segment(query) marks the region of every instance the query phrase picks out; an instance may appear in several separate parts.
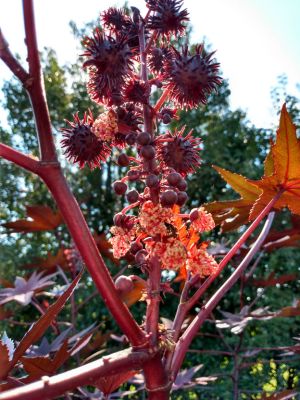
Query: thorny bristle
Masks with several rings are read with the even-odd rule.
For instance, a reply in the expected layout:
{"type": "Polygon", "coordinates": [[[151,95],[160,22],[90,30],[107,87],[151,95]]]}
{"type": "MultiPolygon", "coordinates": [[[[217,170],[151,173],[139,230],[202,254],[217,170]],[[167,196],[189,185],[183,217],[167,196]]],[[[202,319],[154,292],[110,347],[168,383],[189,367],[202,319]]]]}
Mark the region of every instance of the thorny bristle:
{"type": "Polygon", "coordinates": [[[73,163],[78,163],[81,169],[86,164],[92,169],[96,167],[100,167],[100,163],[106,161],[109,156],[111,151],[107,144],[96,136],[92,131],[92,126],[94,122],[91,112],[90,114],[84,113],[84,119],[80,120],[78,113],[74,115],[74,122],[67,121],[71,128],[62,128],[63,136],[64,137],[61,141],[62,146],[65,150],[64,153],[69,161],[73,163]]]}
{"type": "Polygon", "coordinates": [[[200,165],[199,146],[200,138],[192,138],[191,132],[184,137],[184,127],[179,131],[176,130],[174,133],[169,132],[164,135],[159,137],[163,139],[162,142],[158,142],[157,149],[158,154],[158,158],[163,166],[173,169],[180,174],[185,175],[192,172],[200,165]],[[164,138],[166,142],[163,142],[164,138]]]}
{"type": "Polygon", "coordinates": [[[183,35],[185,31],[186,27],[183,23],[189,21],[187,9],[180,10],[183,2],[182,0],[146,0],[147,6],[154,13],[150,15],[148,23],[148,27],[158,32],[163,36],[169,38],[171,34],[178,35],[183,35]]]}
{"type": "Polygon", "coordinates": [[[84,45],[86,49],[83,54],[87,59],[82,66],[89,69],[89,74],[88,91],[92,99],[98,103],[119,104],[117,93],[119,94],[122,86],[127,78],[132,74],[133,62],[132,58],[133,54],[127,43],[125,35],[113,37],[105,34],[98,27],[94,32],[93,38],[86,37],[84,41],[84,45]]]}
{"type": "Polygon", "coordinates": [[[207,104],[207,96],[221,84],[222,80],[220,76],[218,76],[219,64],[212,59],[214,52],[208,53],[204,50],[203,44],[196,46],[194,54],[190,53],[187,46],[183,47],[182,54],[173,47],[172,49],[173,57],[166,60],[165,69],[163,76],[167,82],[165,87],[170,90],[170,98],[177,104],[182,107],[197,107],[199,103],[207,104]]]}
{"type": "Polygon", "coordinates": [[[127,81],[123,92],[125,101],[143,104],[147,104],[149,100],[150,90],[150,85],[142,81],[136,79],[132,79],[127,81]]]}

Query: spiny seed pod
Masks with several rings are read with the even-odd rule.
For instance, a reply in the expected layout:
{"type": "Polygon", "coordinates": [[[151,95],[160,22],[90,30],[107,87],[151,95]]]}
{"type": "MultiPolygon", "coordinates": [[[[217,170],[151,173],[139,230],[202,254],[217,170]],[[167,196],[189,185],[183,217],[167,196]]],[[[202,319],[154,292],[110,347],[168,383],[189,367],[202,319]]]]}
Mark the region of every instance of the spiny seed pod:
{"type": "Polygon", "coordinates": [[[159,177],[158,179],[157,175],[151,174],[146,177],[146,185],[151,188],[156,187],[159,183],[159,177]]]}
{"type": "Polygon", "coordinates": [[[139,171],[135,170],[129,170],[127,174],[129,181],[136,181],[140,178],[140,174],[139,171]]]}
{"type": "Polygon", "coordinates": [[[151,141],[151,135],[149,133],[145,132],[142,132],[138,134],[137,139],[137,143],[141,145],[146,145],[150,143],[151,141]]]}
{"type": "Polygon", "coordinates": [[[167,180],[168,182],[171,186],[175,186],[175,188],[182,179],[181,175],[180,174],[176,172],[173,172],[171,173],[167,176],[167,180]]]}
{"type": "Polygon", "coordinates": [[[123,275],[122,275],[118,277],[115,282],[115,286],[118,291],[122,293],[127,293],[131,291],[134,287],[132,280],[131,281],[130,277],[123,275]]]}
{"type": "Polygon", "coordinates": [[[109,7],[108,9],[101,14],[101,19],[105,27],[116,33],[121,31],[125,28],[130,24],[130,20],[123,10],[115,8],[116,7],[109,7]]]}
{"type": "Polygon", "coordinates": [[[151,145],[145,145],[141,147],[140,151],[140,155],[145,158],[145,159],[150,160],[154,158],[156,153],[155,150],[155,148],[151,145]]]}
{"type": "Polygon", "coordinates": [[[182,179],[178,182],[177,187],[180,191],[184,191],[186,190],[188,186],[186,181],[183,179],[182,179]]]}
{"type": "Polygon", "coordinates": [[[106,161],[109,156],[111,151],[107,144],[93,133],[92,128],[94,121],[92,114],[85,113],[81,121],[77,112],[73,117],[74,121],[67,121],[71,128],[62,128],[63,135],[63,139],[61,140],[61,144],[64,149],[64,153],[69,161],[74,163],[78,163],[80,168],[83,168],[86,163],[91,169],[100,166],[101,161],[106,161]]]}
{"type": "Polygon", "coordinates": [[[173,206],[177,201],[177,195],[175,191],[171,190],[164,191],[161,195],[160,201],[162,206],[167,207],[173,206]]]}
{"type": "Polygon", "coordinates": [[[97,27],[92,38],[86,36],[83,43],[86,49],[82,56],[87,56],[87,59],[82,66],[85,68],[89,67],[90,81],[88,84],[88,91],[92,99],[97,102],[103,103],[109,95],[108,101],[114,101],[119,100],[112,97],[120,93],[120,86],[122,86],[125,80],[125,78],[130,76],[132,71],[133,63],[132,59],[133,55],[126,41],[125,36],[119,36],[115,38],[111,36],[107,36],[97,27]]]}
{"type": "Polygon", "coordinates": [[[126,103],[126,107],[118,107],[117,111],[119,130],[121,126],[122,127],[126,127],[127,131],[121,133],[126,133],[128,132],[128,128],[130,128],[130,131],[134,132],[138,132],[140,130],[138,125],[142,124],[142,117],[141,110],[134,106],[135,105],[130,106],[126,103]]]}
{"type": "Polygon", "coordinates": [[[129,157],[124,153],[118,156],[117,162],[119,166],[124,167],[128,166],[130,162],[129,157]]]}
{"type": "Polygon", "coordinates": [[[177,193],[177,200],[176,204],[180,206],[183,206],[186,202],[188,200],[188,196],[186,192],[181,191],[177,193]]]}
{"type": "Polygon", "coordinates": [[[150,15],[148,24],[149,28],[158,31],[160,34],[169,38],[171,34],[179,35],[183,35],[185,31],[185,27],[183,23],[189,20],[188,17],[188,13],[186,9],[180,10],[183,0],[146,0],[147,5],[150,10],[154,13],[150,15]]]}
{"type": "Polygon", "coordinates": [[[130,252],[135,255],[138,251],[142,250],[143,248],[142,244],[139,242],[135,241],[130,244],[130,252]]]}
{"type": "Polygon", "coordinates": [[[137,264],[144,264],[146,261],[147,255],[148,257],[148,252],[146,250],[142,249],[143,250],[139,250],[135,255],[135,260],[137,264]]]}
{"type": "Polygon", "coordinates": [[[143,104],[148,104],[149,100],[150,90],[150,85],[144,82],[134,79],[127,81],[123,91],[123,93],[125,101],[126,101],[143,104]]]}
{"type": "Polygon", "coordinates": [[[125,138],[126,143],[131,146],[135,144],[136,142],[137,134],[133,132],[132,132],[128,134],[127,134],[125,138]]]}
{"type": "Polygon", "coordinates": [[[163,136],[169,140],[165,143],[159,143],[157,147],[158,149],[158,158],[164,166],[172,168],[179,173],[185,175],[194,171],[196,167],[200,166],[199,148],[198,147],[200,139],[192,137],[192,130],[184,137],[184,127],[180,131],[176,131],[173,133],[169,132],[163,136]]]}
{"type": "Polygon", "coordinates": [[[133,203],[137,202],[139,199],[139,194],[137,190],[133,189],[129,191],[126,195],[127,201],[132,204],[133,203]]]}
{"type": "Polygon", "coordinates": [[[195,209],[192,209],[189,215],[189,219],[192,221],[193,221],[197,220],[199,216],[199,212],[197,208],[193,208],[195,209]]]}
{"type": "Polygon", "coordinates": [[[173,57],[166,60],[163,78],[168,82],[165,86],[170,92],[170,98],[181,107],[192,108],[197,107],[199,103],[206,104],[208,95],[220,85],[222,81],[221,77],[217,75],[219,68],[219,63],[213,61],[212,57],[215,52],[209,53],[205,52],[203,43],[195,48],[195,54],[190,53],[186,45],[181,53],[173,47],[173,57]]]}
{"type": "Polygon", "coordinates": [[[156,74],[162,73],[164,64],[166,58],[170,56],[170,50],[164,47],[160,47],[158,48],[152,48],[149,55],[148,60],[149,66],[152,72],[156,74]]]}
{"type": "Polygon", "coordinates": [[[124,195],[127,189],[127,187],[126,183],[125,183],[121,181],[115,181],[113,184],[113,188],[116,194],[119,195],[124,195]]]}

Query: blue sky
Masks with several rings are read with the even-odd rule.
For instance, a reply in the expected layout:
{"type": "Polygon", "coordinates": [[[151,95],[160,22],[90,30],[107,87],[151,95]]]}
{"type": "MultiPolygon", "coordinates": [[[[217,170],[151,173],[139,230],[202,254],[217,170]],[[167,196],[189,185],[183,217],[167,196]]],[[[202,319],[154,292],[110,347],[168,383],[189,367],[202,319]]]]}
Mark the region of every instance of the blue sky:
{"type": "MultiPolygon", "coordinates": [[[[300,95],[295,85],[300,82],[300,48],[299,44],[300,34],[300,0],[185,0],[184,5],[189,9],[193,31],[192,38],[193,42],[201,42],[205,36],[206,43],[212,43],[212,48],[217,50],[216,56],[221,65],[224,77],[229,79],[230,87],[232,92],[231,101],[232,108],[240,107],[248,111],[248,116],[251,122],[261,127],[271,127],[277,123],[270,95],[270,88],[276,84],[277,76],[285,73],[289,80],[289,93],[300,95]]],[[[54,48],[58,55],[60,62],[74,61],[79,50],[68,25],[70,20],[74,20],[78,26],[96,18],[103,9],[113,5],[121,6],[124,1],[78,0],[36,0],[35,3],[39,48],[46,46],[54,48]]],[[[10,45],[11,51],[20,53],[25,59],[24,35],[21,6],[21,0],[1,1],[0,25],[10,45]]],[[[0,80],[10,78],[10,73],[1,62],[0,67],[0,80]]],[[[144,13],[145,8],[143,0],[132,0],[127,3],[137,6],[144,13]]]]}

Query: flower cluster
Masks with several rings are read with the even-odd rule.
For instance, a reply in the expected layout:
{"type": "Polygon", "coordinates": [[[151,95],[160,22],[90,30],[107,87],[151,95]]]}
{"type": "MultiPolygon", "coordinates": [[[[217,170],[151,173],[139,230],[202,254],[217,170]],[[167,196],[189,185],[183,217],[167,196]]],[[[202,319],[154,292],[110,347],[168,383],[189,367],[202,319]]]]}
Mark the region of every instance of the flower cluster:
{"type": "Polygon", "coordinates": [[[99,115],[94,118],[91,112],[85,113],[82,121],[76,113],[73,122],[68,122],[69,126],[62,129],[64,137],[62,143],[67,158],[81,167],[87,165],[91,168],[98,167],[117,151],[116,164],[126,170],[123,177],[113,183],[113,189],[116,195],[125,197],[127,205],[114,219],[110,240],[115,258],[126,257],[147,272],[151,271],[151,259],[158,258],[162,269],[178,271],[184,270],[204,277],[213,273],[217,264],[201,244],[201,234],[214,228],[214,222],[210,214],[201,207],[188,214],[180,214],[180,210],[188,202],[187,187],[187,177],[200,166],[200,139],[183,127],[159,131],[160,122],[167,125],[178,118],[177,111],[184,108],[193,108],[206,103],[208,95],[222,83],[218,73],[219,65],[213,57],[214,53],[208,53],[202,44],[195,46],[192,51],[186,44],[183,48],[171,46],[171,39],[185,34],[188,12],[182,6],[183,0],[145,0],[148,11],[146,19],[142,18],[138,9],[133,6],[131,15],[127,10],[111,7],[100,15],[101,27],[97,27],[91,36],[83,39],[83,66],[88,76],[87,91],[91,99],[99,108],[99,115]],[[153,104],[152,93],[161,89],[162,95],[157,104],[153,104]]]}

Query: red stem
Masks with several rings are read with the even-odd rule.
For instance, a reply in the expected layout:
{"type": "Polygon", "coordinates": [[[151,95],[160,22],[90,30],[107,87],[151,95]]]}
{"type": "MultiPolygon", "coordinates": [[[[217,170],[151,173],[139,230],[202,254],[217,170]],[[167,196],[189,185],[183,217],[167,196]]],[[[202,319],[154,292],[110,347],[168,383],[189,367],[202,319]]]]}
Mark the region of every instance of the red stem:
{"type": "Polygon", "coordinates": [[[8,42],[5,39],[2,33],[1,28],[0,31],[0,57],[8,67],[14,74],[22,83],[25,88],[29,83],[30,77],[28,73],[22,66],[19,62],[13,55],[10,51],[8,42]]]}
{"type": "Polygon", "coordinates": [[[129,349],[104,357],[100,360],[95,361],[67,372],[62,373],[52,377],[45,376],[40,380],[31,384],[26,385],[7,391],[0,395],[0,400],[37,400],[49,398],[55,398],[61,395],[67,391],[83,385],[92,385],[96,379],[105,376],[109,376],[130,370],[137,370],[141,368],[143,364],[153,356],[144,351],[133,351],[129,349]]]}
{"type": "Polygon", "coordinates": [[[12,162],[25,169],[36,174],[38,173],[40,167],[40,163],[36,160],[4,144],[0,144],[0,157],[2,157],[7,160],[12,162]]]}
{"type": "Polygon", "coordinates": [[[33,5],[33,0],[23,0],[23,8],[25,31],[25,39],[28,52],[29,73],[32,80],[31,84],[27,86],[27,90],[31,102],[38,134],[41,158],[44,161],[57,161],[57,158],[52,133],[50,118],[45,94],[43,78],[41,69],[37,43],[33,5]]]}
{"type": "Polygon", "coordinates": [[[159,260],[157,257],[153,257],[149,262],[149,278],[147,282],[148,286],[148,293],[147,291],[148,298],[147,302],[146,325],[146,330],[150,335],[150,342],[153,346],[157,344],[158,334],[157,336],[158,330],[159,311],[160,301],[160,289],[161,269],[161,265],[159,260]]]}
{"type": "Polygon", "coordinates": [[[266,237],[271,227],[274,217],[274,212],[270,213],[260,234],[255,242],[246,256],[230,277],[226,281],[214,294],[207,303],[203,306],[201,310],[191,323],[177,343],[175,350],[171,369],[173,377],[177,377],[176,376],[187,352],[190,344],[205,320],[224,296],[231,288],[241,276],[259,249],[266,237]]]}

